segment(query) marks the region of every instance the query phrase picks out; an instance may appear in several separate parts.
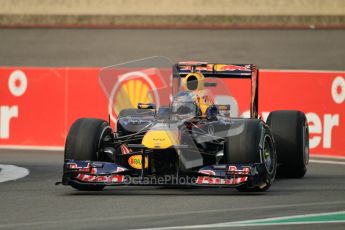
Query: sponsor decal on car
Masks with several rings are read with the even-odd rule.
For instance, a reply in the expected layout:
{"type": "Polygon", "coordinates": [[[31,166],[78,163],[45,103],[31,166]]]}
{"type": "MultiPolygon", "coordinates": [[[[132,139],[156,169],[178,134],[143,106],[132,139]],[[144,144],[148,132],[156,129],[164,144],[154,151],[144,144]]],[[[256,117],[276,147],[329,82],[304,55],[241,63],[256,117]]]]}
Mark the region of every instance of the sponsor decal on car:
{"type": "Polygon", "coordinates": [[[235,166],[229,166],[228,169],[229,174],[242,175],[249,175],[250,173],[250,167],[244,167],[241,169],[239,169],[235,166]]]}
{"type": "Polygon", "coordinates": [[[251,72],[250,65],[243,66],[233,65],[216,64],[214,67],[215,70],[218,71],[246,71],[250,72],[250,70],[251,72]]]}
{"type": "Polygon", "coordinates": [[[227,179],[214,177],[204,176],[199,176],[196,181],[196,184],[201,184],[218,185],[236,185],[247,181],[248,179],[248,177],[238,178],[233,178],[227,179]]]}
{"type": "Polygon", "coordinates": [[[212,170],[199,170],[198,172],[202,174],[209,175],[216,175],[216,172],[212,170]]]}
{"type": "MultiPolygon", "coordinates": [[[[197,179],[196,183],[199,184],[204,184],[217,185],[215,184],[224,185],[235,185],[243,183],[247,181],[248,179],[248,175],[250,175],[250,167],[242,167],[242,169],[240,169],[236,166],[228,166],[228,170],[227,175],[232,178],[224,178],[205,176],[199,176],[197,179]]],[[[199,174],[200,173],[213,176],[217,174],[214,170],[210,170],[207,169],[203,170],[199,170],[199,174]]]]}
{"type": "MultiPolygon", "coordinates": [[[[129,156],[128,163],[131,167],[132,167],[136,169],[142,169],[142,155],[134,155],[130,157],[129,156]]],[[[149,167],[148,166],[148,157],[145,157],[145,168],[149,167]]]]}
{"type": "Polygon", "coordinates": [[[91,170],[91,164],[89,163],[87,163],[86,167],[76,165],[78,164],[76,163],[67,163],[67,166],[69,169],[78,170],[78,172],[90,172],[91,170]]]}
{"type": "Polygon", "coordinates": [[[100,176],[84,174],[78,174],[76,178],[77,179],[84,182],[91,182],[114,183],[120,183],[124,182],[124,175],[114,175],[100,176]]]}
{"type": "Polygon", "coordinates": [[[250,167],[243,167],[242,170],[237,168],[236,166],[229,166],[228,170],[228,174],[232,175],[232,179],[233,179],[235,184],[239,184],[247,181],[248,179],[248,177],[244,175],[250,175],[250,167]]]}

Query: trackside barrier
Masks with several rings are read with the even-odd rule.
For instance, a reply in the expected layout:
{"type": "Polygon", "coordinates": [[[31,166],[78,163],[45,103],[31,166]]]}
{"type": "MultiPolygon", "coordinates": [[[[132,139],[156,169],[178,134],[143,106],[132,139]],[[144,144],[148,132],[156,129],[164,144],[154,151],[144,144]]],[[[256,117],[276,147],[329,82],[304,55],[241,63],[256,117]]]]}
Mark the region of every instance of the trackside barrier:
{"type": "MultiPolygon", "coordinates": [[[[80,117],[95,117],[108,120],[109,109],[107,96],[103,92],[99,84],[98,75],[101,68],[51,68],[3,67],[0,70],[0,148],[12,146],[23,147],[37,146],[44,147],[63,147],[68,130],[74,120],[80,117]]],[[[311,154],[317,154],[321,153],[336,156],[345,156],[345,71],[288,71],[262,70],[260,76],[259,107],[262,118],[266,119],[270,111],[281,109],[297,109],[305,112],[309,121],[311,154]]],[[[233,97],[229,98],[237,115],[248,116],[250,85],[241,80],[231,80],[227,85],[233,97]]]]}

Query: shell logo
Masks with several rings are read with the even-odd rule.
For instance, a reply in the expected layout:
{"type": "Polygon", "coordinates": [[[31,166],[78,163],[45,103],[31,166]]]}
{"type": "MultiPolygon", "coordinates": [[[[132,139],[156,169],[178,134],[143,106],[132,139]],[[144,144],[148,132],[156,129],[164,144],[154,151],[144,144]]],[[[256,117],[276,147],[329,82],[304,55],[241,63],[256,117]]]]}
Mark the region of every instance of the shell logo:
{"type": "Polygon", "coordinates": [[[120,111],[125,108],[135,108],[139,102],[144,103],[149,103],[153,102],[153,96],[149,87],[147,83],[140,79],[135,79],[133,80],[129,80],[125,82],[121,85],[119,90],[116,92],[114,100],[115,98],[115,104],[113,105],[113,109],[115,113],[115,114],[119,114],[120,111]]]}
{"type": "MultiPolygon", "coordinates": [[[[142,169],[142,155],[135,155],[131,156],[128,160],[128,164],[132,167],[136,169],[142,169]]],[[[148,158],[146,155],[145,160],[145,168],[148,168],[148,158]]]]}
{"type": "Polygon", "coordinates": [[[155,85],[148,75],[143,72],[136,71],[134,72],[130,72],[120,76],[113,88],[110,95],[109,102],[108,111],[113,122],[117,121],[118,114],[124,109],[131,108],[137,108],[138,103],[154,103],[159,107],[159,97],[155,85]]]}

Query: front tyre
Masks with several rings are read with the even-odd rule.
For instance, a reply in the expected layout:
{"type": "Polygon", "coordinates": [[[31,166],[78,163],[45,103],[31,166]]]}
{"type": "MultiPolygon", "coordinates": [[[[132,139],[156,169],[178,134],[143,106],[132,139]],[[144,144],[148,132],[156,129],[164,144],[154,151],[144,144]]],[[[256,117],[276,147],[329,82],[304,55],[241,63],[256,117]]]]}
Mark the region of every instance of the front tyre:
{"type": "Polygon", "coordinates": [[[224,148],[224,159],[225,163],[230,164],[242,164],[265,163],[265,171],[262,175],[264,183],[257,187],[248,187],[245,185],[238,187],[237,189],[242,192],[258,192],[267,190],[270,187],[274,180],[276,172],[276,163],[277,159],[275,151],[275,146],[270,131],[266,125],[261,120],[253,119],[243,119],[243,131],[239,134],[233,136],[227,137],[224,148]]]}
{"type": "MultiPolygon", "coordinates": [[[[95,161],[99,160],[98,153],[104,137],[111,135],[112,131],[107,122],[103,120],[92,118],[82,118],[75,121],[71,127],[68,134],[65,145],[64,160],[82,160],[95,161]]],[[[106,186],[100,185],[86,185],[74,183],[71,180],[71,186],[79,190],[83,190],[94,191],[101,190],[106,186]]]]}

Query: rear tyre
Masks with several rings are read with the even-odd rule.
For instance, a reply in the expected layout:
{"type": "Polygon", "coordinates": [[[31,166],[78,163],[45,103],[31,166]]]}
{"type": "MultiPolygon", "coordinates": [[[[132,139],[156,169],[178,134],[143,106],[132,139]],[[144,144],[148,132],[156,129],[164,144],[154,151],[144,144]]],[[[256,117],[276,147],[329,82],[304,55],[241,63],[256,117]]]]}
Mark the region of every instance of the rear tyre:
{"type": "Polygon", "coordinates": [[[281,110],[283,111],[275,111],[271,112],[267,120],[267,124],[269,125],[276,144],[278,163],[277,176],[283,178],[302,178],[306,173],[309,160],[309,132],[307,120],[305,114],[299,111],[287,111],[281,110]]]}
{"type": "MultiPolygon", "coordinates": [[[[103,138],[107,135],[111,135],[112,131],[107,122],[103,120],[91,118],[82,118],[75,121],[71,127],[68,134],[65,145],[65,149],[64,158],[66,160],[70,159],[77,160],[84,160],[95,161],[99,160],[98,152],[100,148],[103,138]]],[[[87,191],[94,191],[101,190],[106,186],[100,185],[84,185],[78,184],[71,182],[71,186],[79,190],[87,191]]]]}
{"type": "Polygon", "coordinates": [[[240,134],[228,137],[225,143],[224,150],[224,162],[228,164],[238,164],[261,163],[261,159],[265,164],[264,183],[258,187],[249,188],[245,185],[238,187],[237,189],[242,192],[258,192],[267,190],[270,187],[274,180],[276,172],[276,156],[274,142],[269,130],[261,120],[253,119],[243,119],[244,130],[240,134]]]}

